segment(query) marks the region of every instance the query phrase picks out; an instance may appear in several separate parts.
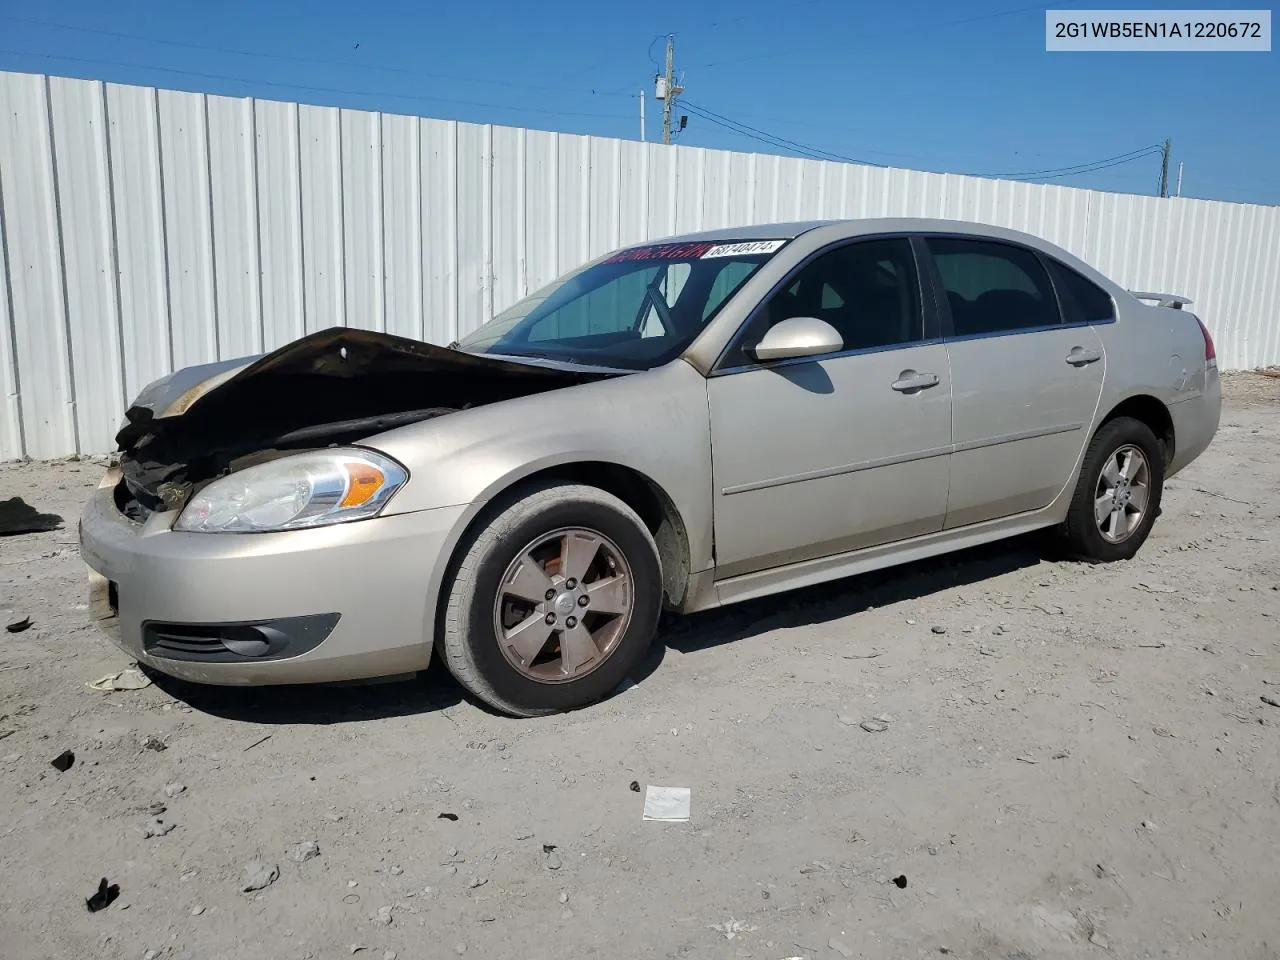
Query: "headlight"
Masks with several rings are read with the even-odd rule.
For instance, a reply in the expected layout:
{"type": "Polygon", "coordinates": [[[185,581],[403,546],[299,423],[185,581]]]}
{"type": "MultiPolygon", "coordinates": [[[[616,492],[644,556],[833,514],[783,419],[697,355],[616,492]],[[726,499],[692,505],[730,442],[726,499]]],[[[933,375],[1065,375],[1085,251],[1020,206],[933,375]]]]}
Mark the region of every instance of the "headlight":
{"type": "Polygon", "coordinates": [[[408,478],[404,468],[385,456],[366,450],[327,450],[288,456],[230,474],[206,486],[190,500],[173,528],[178,531],[216,533],[240,533],[291,530],[363,519],[376,515],[408,478]]]}

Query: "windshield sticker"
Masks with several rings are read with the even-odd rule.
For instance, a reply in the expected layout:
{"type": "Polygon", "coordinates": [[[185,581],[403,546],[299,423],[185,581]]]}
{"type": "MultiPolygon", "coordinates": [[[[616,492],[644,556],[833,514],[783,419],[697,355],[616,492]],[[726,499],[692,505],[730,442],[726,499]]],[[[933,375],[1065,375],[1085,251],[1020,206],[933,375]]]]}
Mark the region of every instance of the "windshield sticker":
{"type": "Polygon", "coordinates": [[[713,246],[700,256],[704,259],[722,257],[755,255],[773,253],[785,244],[786,240],[759,240],[721,244],[713,246]]]}
{"type": "Polygon", "coordinates": [[[709,242],[695,242],[691,243],[674,243],[645,246],[622,250],[604,259],[601,263],[615,263],[635,261],[697,259],[707,254],[715,245],[709,242]]]}

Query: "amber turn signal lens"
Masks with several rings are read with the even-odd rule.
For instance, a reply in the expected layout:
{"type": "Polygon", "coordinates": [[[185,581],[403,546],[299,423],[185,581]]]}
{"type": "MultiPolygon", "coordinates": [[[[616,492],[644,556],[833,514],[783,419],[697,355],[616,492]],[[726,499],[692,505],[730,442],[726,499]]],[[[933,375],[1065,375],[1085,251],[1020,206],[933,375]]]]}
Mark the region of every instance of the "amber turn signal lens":
{"type": "Polygon", "coordinates": [[[358,462],[347,462],[345,466],[349,481],[347,491],[339,505],[340,508],[358,507],[366,503],[374,497],[386,481],[383,472],[371,464],[358,462]]]}

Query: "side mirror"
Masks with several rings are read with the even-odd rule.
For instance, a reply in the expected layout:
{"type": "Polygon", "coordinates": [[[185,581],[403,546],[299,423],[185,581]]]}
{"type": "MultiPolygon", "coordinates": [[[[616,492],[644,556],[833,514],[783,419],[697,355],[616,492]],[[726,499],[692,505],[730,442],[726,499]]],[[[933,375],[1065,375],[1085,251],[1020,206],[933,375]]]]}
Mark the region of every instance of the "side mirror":
{"type": "Polygon", "coordinates": [[[752,352],[757,361],[766,361],[814,356],[837,352],[844,348],[843,339],[834,327],[820,319],[809,317],[795,317],[783,321],[770,328],[752,352]]]}

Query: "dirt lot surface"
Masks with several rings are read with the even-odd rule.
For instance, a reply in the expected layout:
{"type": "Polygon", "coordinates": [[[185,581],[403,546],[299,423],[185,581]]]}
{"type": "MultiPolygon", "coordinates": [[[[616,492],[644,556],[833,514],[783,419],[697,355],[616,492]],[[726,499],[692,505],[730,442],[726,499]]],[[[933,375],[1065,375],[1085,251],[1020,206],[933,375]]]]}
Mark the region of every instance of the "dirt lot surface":
{"type": "Polygon", "coordinates": [[[33,620],[25,632],[0,633],[0,952],[7,958],[440,958],[827,958],[1280,957],[1280,707],[1280,630],[1280,381],[1236,375],[1214,447],[1168,486],[1164,514],[1137,560],[1108,568],[1047,561],[1025,540],[669,623],[637,686],[595,709],[533,722],[498,718],[464,699],[442,669],[415,681],[359,687],[241,691],[158,684],[137,691],[97,692],[86,684],[130,664],[88,626],[74,521],[101,468],[90,463],[0,466],[0,500],[16,495],[66,519],[62,530],[0,539],[0,618],[33,620]],[[692,788],[692,819],[686,824],[644,822],[632,782],[692,788]],[[259,892],[244,893],[246,865],[258,860],[279,877],[259,892]],[[119,899],[98,913],[85,909],[102,876],[120,887],[119,899]],[[153,803],[170,832],[144,839],[153,803]],[[60,774],[49,761],[70,748],[76,763],[60,774]],[[298,846],[311,840],[320,855],[295,863],[298,846]]]}

